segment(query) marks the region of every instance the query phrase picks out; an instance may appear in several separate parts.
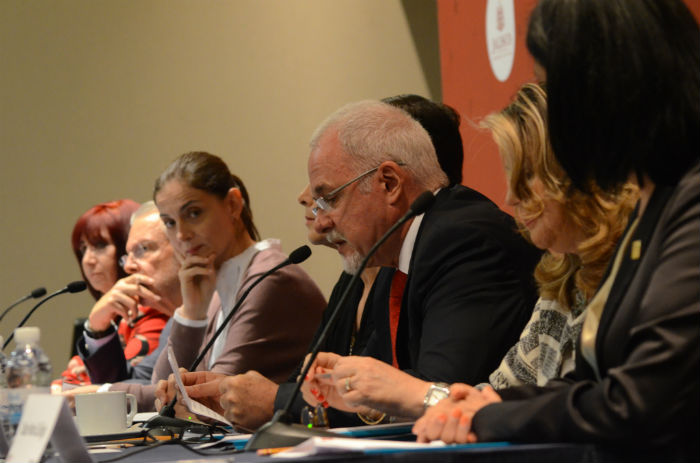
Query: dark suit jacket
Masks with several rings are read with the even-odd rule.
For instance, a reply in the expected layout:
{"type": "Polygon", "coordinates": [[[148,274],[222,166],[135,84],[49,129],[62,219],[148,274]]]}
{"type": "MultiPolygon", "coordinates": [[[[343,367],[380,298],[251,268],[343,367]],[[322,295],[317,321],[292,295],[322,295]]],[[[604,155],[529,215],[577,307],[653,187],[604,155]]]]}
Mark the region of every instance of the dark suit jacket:
{"type": "MultiPolygon", "coordinates": [[[[506,352],[516,341],[531,315],[537,295],[532,274],[541,252],[527,243],[517,231],[514,221],[483,195],[464,186],[458,185],[439,191],[434,204],[424,215],[414,247],[403,297],[397,336],[397,355],[400,368],[415,376],[432,381],[478,383],[488,381],[488,376],[499,364],[506,352]]],[[[388,304],[384,304],[384,314],[375,322],[376,336],[366,350],[369,355],[391,362],[391,351],[388,318],[388,304]]],[[[378,279],[378,289],[390,287],[378,279]]],[[[388,302],[388,293],[383,296],[388,302]]]]}
{"type": "Polygon", "coordinates": [[[83,336],[78,341],[76,347],[78,353],[83,360],[93,384],[112,383],[119,381],[135,382],[150,385],[153,369],[160,353],[166,345],[173,321],[171,317],[161,332],[158,347],[152,352],[143,358],[137,365],[132,367],[126,359],[118,336],[113,336],[112,339],[91,355],[87,350],[83,336]]]}
{"type": "Polygon", "coordinates": [[[700,426],[700,166],[696,165],[675,188],[657,186],[631,240],[641,240],[642,257],[633,261],[627,251],[602,313],[595,348],[602,379],[598,379],[578,351],[575,372],[562,381],[551,382],[544,388],[525,386],[499,391],[505,402],[486,406],[475,415],[473,425],[480,440],[616,442],[665,448],[665,459],[686,458],[698,459],[698,440],[700,426]]]}
{"type": "MultiPolygon", "coordinates": [[[[332,352],[341,355],[351,355],[349,348],[351,338],[353,334],[358,305],[362,295],[364,287],[362,280],[358,279],[357,283],[351,290],[342,306],[335,324],[331,327],[326,340],[322,345],[320,352],[332,352]]],[[[366,345],[374,332],[375,310],[375,296],[377,284],[376,280],[366,300],[359,331],[354,334],[355,338],[352,355],[364,355],[366,345]]],[[[311,346],[315,345],[329,318],[352,279],[352,275],[343,272],[334,287],[330,296],[327,309],[323,312],[323,319],[314,336],[311,346]]],[[[275,410],[282,409],[289,399],[295,387],[295,382],[301,371],[302,362],[290,377],[286,383],[280,384],[275,399],[275,410]]],[[[333,409],[327,411],[329,421],[333,427],[357,425],[364,424],[353,414],[349,414],[333,409]]],[[[301,410],[306,404],[299,393],[290,411],[295,423],[300,420],[301,410]]],[[[393,269],[382,268],[379,273],[393,275],[393,269]]]]}

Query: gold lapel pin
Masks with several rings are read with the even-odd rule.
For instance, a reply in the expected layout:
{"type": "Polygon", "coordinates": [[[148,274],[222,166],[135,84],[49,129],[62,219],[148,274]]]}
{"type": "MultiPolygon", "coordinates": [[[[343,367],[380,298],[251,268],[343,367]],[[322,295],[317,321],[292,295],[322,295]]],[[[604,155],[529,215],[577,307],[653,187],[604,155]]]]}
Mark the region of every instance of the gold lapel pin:
{"type": "Polygon", "coordinates": [[[641,257],[642,247],[642,241],[640,240],[635,240],[631,243],[631,247],[630,256],[631,260],[637,260],[641,257]]]}

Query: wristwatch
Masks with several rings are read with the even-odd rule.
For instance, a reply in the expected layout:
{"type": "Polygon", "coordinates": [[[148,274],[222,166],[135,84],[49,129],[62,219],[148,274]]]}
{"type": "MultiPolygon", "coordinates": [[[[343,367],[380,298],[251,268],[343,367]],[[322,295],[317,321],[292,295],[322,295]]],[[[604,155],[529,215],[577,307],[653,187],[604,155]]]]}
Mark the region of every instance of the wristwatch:
{"type": "Polygon", "coordinates": [[[109,326],[106,330],[102,331],[93,331],[88,319],[83,323],[84,330],[89,337],[93,339],[101,339],[114,333],[118,330],[112,321],[109,326]]]}
{"type": "Polygon", "coordinates": [[[431,384],[424,398],[423,404],[425,409],[438,403],[439,401],[448,397],[450,393],[449,384],[441,382],[431,384]]]}

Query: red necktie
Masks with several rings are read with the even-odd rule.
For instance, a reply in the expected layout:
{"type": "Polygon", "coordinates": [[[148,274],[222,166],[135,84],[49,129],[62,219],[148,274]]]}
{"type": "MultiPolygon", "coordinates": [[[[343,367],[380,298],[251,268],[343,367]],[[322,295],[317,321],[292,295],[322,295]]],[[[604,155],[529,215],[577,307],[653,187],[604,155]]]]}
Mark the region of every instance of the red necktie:
{"type": "Polygon", "coordinates": [[[396,341],[403,294],[407,279],[407,275],[399,270],[396,270],[393,276],[389,299],[389,307],[390,311],[389,315],[392,350],[392,363],[394,367],[398,368],[398,363],[396,351],[396,341]]]}

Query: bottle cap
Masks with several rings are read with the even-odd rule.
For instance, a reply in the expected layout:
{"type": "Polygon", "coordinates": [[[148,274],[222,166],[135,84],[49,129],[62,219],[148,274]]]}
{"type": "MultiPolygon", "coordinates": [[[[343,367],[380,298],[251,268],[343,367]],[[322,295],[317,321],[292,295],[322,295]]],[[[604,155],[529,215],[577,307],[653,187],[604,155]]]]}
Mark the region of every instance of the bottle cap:
{"type": "Polygon", "coordinates": [[[15,340],[17,345],[26,344],[34,344],[39,342],[40,338],[40,329],[37,327],[21,327],[14,330],[15,340]]]}

